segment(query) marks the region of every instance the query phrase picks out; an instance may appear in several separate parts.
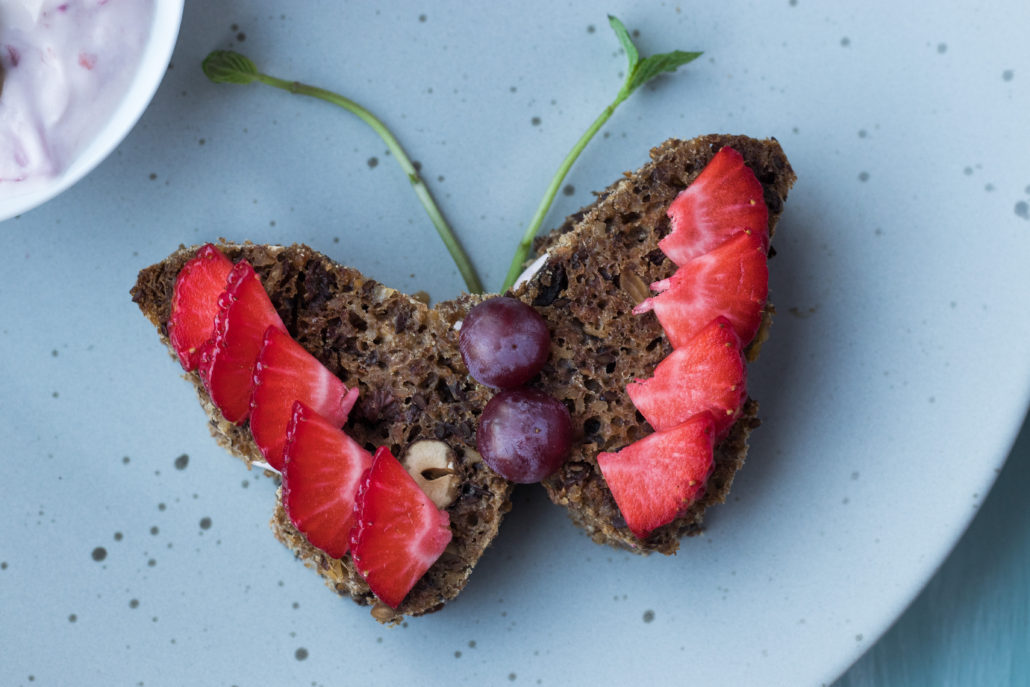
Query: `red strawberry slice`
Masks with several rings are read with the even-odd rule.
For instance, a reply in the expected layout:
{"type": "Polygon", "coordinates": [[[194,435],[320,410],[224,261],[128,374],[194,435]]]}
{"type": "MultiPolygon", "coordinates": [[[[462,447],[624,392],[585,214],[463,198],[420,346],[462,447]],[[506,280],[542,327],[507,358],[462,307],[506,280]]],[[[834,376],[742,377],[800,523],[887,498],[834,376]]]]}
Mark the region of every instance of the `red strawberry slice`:
{"type": "Polygon", "coordinates": [[[724,147],[718,152],[694,181],[674,199],[667,211],[671,225],[671,232],[659,242],[659,247],[676,265],[682,265],[695,257],[708,252],[740,230],[749,229],[761,237],[764,249],[768,250],[768,210],[764,200],[763,188],[750,168],[746,166],[740,153],[729,147],[724,147]]]}
{"type": "Polygon", "coordinates": [[[677,269],[671,278],[653,283],[651,288],[662,293],[643,302],[633,309],[638,314],[653,309],[674,348],[685,346],[690,339],[716,317],[722,315],[729,320],[744,346],[752,341],[761,323],[761,316],[768,294],[768,270],[766,252],[758,235],[750,231],[741,231],[710,252],[693,259],[677,269]]]}
{"type": "Polygon", "coordinates": [[[274,326],[269,326],[266,331],[253,373],[254,387],[250,405],[250,427],[253,438],[269,465],[278,470],[282,470],[287,428],[292,415],[294,401],[301,401],[338,428],[343,425],[358,396],[358,389],[349,389],[319,361],[291,337],[274,326]]]}
{"type": "Polygon", "coordinates": [[[358,487],[362,477],[372,464],[372,455],[335,425],[298,400],[293,406],[292,416],[286,432],[282,479],[282,499],[285,510],[296,528],[305,534],[310,543],[335,558],[340,558],[349,550],[350,534],[354,519],[354,508],[358,487]]]}
{"type": "Polygon", "coordinates": [[[213,244],[206,244],[184,265],[176,279],[171,306],[171,315],[167,326],[168,336],[183,368],[188,371],[196,369],[200,361],[202,347],[213,335],[215,317],[218,311],[218,300],[225,288],[227,279],[233,265],[213,244]]]}
{"type": "Polygon", "coordinates": [[[358,492],[356,508],[357,520],[351,532],[351,553],[358,570],[373,591],[384,603],[396,609],[410,590],[441,555],[452,538],[447,512],[438,509],[386,447],[377,450],[370,470],[366,473],[358,492]]]}
{"type": "Polygon", "coordinates": [[[680,424],[692,416],[707,410],[712,412],[715,423],[715,440],[720,441],[739,416],[746,396],[746,368],[741,349],[741,342],[727,319],[718,317],[691,339],[685,346],[676,349],[657,365],[652,378],[629,383],[626,390],[635,406],[656,431],[663,431],[680,424]]]}
{"type": "Polygon", "coordinates": [[[240,425],[249,415],[253,384],[254,368],[263,342],[265,331],[271,326],[285,332],[285,327],[251,265],[244,260],[234,266],[228,277],[225,291],[219,298],[213,338],[203,350],[198,370],[212,400],[227,420],[240,425]]]}
{"type": "Polygon", "coordinates": [[[597,458],[600,469],[629,528],[638,538],[644,539],[656,528],[669,523],[703,495],[706,483],[714,464],[713,452],[715,425],[712,416],[706,411],[671,429],[651,434],[625,447],[616,453],[600,453],[597,458]]]}

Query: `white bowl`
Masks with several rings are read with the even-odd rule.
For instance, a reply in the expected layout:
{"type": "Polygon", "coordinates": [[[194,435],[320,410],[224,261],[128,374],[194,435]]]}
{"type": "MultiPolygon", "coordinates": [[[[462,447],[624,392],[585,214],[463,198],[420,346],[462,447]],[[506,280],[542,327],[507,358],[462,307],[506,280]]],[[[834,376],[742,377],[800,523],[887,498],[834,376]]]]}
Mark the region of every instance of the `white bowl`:
{"type": "Polygon", "coordinates": [[[100,164],[125,138],[139,119],[152,99],[167,69],[180,29],[184,0],[155,0],[155,8],[149,38],[143,50],[139,64],[127,90],[105,123],[65,169],[51,178],[36,182],[24,192],[0,198],[0,221],[22,214],[50,200],[69,188],[100,164]]]}

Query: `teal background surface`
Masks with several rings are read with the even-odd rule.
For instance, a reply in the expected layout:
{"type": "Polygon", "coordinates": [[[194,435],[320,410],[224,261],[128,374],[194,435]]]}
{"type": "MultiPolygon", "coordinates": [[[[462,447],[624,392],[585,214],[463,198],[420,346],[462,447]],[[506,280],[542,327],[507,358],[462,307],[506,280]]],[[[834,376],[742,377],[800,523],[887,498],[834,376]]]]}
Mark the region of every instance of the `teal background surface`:
{"type": "Polygon", "coordinates": [[[878,687],[897,686],[928,687],[1017,686],[1030,685],[1030,524],[1026,500],[1030,487],[1030,419],[1025,423],[999,478],[965,535],[932,580],[888,632],[833,685],[837,687],[878,687]]]}

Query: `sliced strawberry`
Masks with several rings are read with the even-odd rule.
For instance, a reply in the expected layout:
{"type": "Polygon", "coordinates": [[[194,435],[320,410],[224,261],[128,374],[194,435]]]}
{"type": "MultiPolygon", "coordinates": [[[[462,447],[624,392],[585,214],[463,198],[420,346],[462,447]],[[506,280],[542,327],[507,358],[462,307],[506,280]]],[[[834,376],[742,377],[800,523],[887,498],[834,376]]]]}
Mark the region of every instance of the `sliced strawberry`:
{"type": "Polygon", "coordinates": [[[298,530],[305,534],[310,543],[334,558],[340,558],[349,550],[350,534],[354,519],[354,506],[359,484],[364,473],[372,464],[372,455],[335,425],[298,400],[293,406],[292,416],[286,432],[282,479],[282,503],[291,521],[298,530]]]}
{"type": "Polygon", "coordinates": [[[411,589],[440,556],[452,538],[447,512],[438,509],[385,446],[376,451],[371,469],[366,473],[358,492],[356,508],[357,520],[352,530],[350,544],[352,557],[358,570],[377,597],[393,608],[397,608],[411,589]]]}
{"type": "Polygon", "coordinates": [[[633,311],[638,314],[653,309],[673,347],[682,347],[699,331],[716,317],[722,315],[729,320],[744,346],[750,343],[757,332],[761,322],[761,316],[768,294],[768,270],[766,252],[758,235],[750,231],[742,231],[709,252],[693,259],[677,269],[671,278],[653,283],[650,288],[661,293],[642,302],[633,311]]]}
{"type": "Polygon", "coordinates": [[[715,425],[712,416],[706,411],[673,428],[646,436],[615,453],[600,453],[597,458],[600,469],[629,528],[639,538],[644,540],[654,529],[672,521],[703,495],[706,483],[714,464],[713,452],[715,425]]]}
{"type": "Polygon", "coordinates": [[[233,265],[213,244],[206,244],[181,269],[175,282],[171,305],[171,315],[167,326],[168,336],[183,368],[188,371],[196,369],[200,361],[200,349],[213,335],[215,317],[218,311],[218,300],[225,288],[227,279],[233,265]]]}
{"type": "Polygon", "coordinates": [[[269,326],[266,331],[253,373],[254,388],[250,404],[250,427],[253,438],[269,465],[278,470],[282,469],[287,427],[291,418],[294,402],[299,400],[337,427],[343,426],[358,396],[358,389],[349,389],[320,362],[291,337],[274,326],[269,326]]]}
{"type": "Polygon", "coordinates": [[[739,416],[746,396],[746,368],[741,349],[741,343],[728,320],[719,316],[696,335],[684,346],[676,349],[656,366],[653,378],[631,382],[627,387],[627,392],[635,406],[656,431],[662,431],[680,424],[695,414],[708,410],[712,412],[716,424],[715,433],[716,442],[723,437],[739,416]]]}
{"type": "Polygon", "coordinates": [[[234,266],[228,277],[225,292],[220,296],[212,341],[203,352],[199,371],[212,400],[227,420],[239,424],[248,417],[253,386],[254,368],[263,342],[265,331],[271,326],[285,332],[285,327],[251,265],[244,260],[234,266]]]}
{"type": "Polygon", "coordinates": [[[671,225],[671,232],[659,242],[659,247],[676,265],[682,265],[695,257],[708,252],[739,231],[749,229],[762,238],[763,248],[768,249],[768,210],[764,200],[763,187],[750,168],[746,166],[740,153],[729,147],[723,147],[713,158],[694,181],[674,199],[667,211],[671,225]]]}

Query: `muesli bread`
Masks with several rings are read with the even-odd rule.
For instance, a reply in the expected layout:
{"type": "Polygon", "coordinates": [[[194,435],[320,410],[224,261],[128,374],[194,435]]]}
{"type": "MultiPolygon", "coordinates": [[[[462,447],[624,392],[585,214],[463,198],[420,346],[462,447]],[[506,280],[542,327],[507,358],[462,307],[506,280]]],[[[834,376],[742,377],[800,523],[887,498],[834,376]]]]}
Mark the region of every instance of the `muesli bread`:
{"type": "MultiPolygon", "coordinates": [[[[679,192],[685,189],[724,145],[738,150],[763,187],[771,237],[796,177],[778,142],[741,136],[709,135],[687,141],[669,140],[651,151],[651,161],[600,193],[595,203],[570,216],[561,227],[537,242],[537,252],[548,255],[546,263],[516,294],[534,305],[552,329],[551,357],[535,384],[568,404],[577,436],[569,461],[543,483],[553,501],[568,508],[570,517],[596,541],[640,552],[675,553],[681,536],[699,534],[704,510],[725,500],[735,474],[746,458],[749,434],[759,424],[757,403],[749,399],[731,432],[716,448],[714,469],[704,496],[680,517],[640,541],[628,529],[598,467],[596,455],[603,451],[614,451],[651,432],[624,389],[634,379],[648,377],[672,349],[653,313],[635,315],[630,310],[650,295],[647,285],[670,276],[675,268],[657,244],[670,231],[666,210],[679,192]]],[[[760,332],[746,353],[752,361],[766,337],[774,308],[767,303],[760,332]]]]}
{"type": "MultiPolygon", "coordinates": [[[[383,604],[372,611],[378,620],[391,621],[402,615],[420,615],[437,609],[460,592],[479,557],[497,534],[500,521],[509,508],[510,485],[483,464],[475,450],[475,419],[491,394],[468,376],[461,361],[453,326],[465,313],[453,304],[430,309],[424,303],[386,287],[302,245],[288,247],[222,243],[218,247],[233,262],[244,258],[252,264],[291,335],[350,387],[358,388],[360,396],[347,424],[347,433],[370,451],[386,445],[396,457],[403,456],[406,447],[422,438],[443,442],[454,451],[458,486],[457,499],[447,508],[453,532],[452,542],[395,612],[383,604]]],[[[284,513],[280,497],[271,523],[277,537],[310,567],[320,573],[331,588],[364,604],[375,604],[375,598],[348,555],[336,560],[309,544],[284,513]]],[[[167,328],[175,279],[182,267],[197,252],[198,247],[181,248],[165,260],[141,271],[131,297],[155,326],[171,352],[167,328]]],[[[249,464],[263,460],[246,425],[239,426],[226,421],[212,402],[197,372],[187,373],[209,418],[211,432],[219,443],[249,464]]]]}
{"type": "MultiPolygon", "coordinates": [[[[681,536],[699,533],[704,509],[725,499],[735,472],[744,462],[749,434],[758,424],[756,403],[749,398],[738,421],[716,449],[715,466],[703,498],[679,518],[640,541],[629,531],[597,466],[597,453],[616,450],[651,432],[626,395],[626,383],[650,375],[671,348],[653,314],[633,315],[631,309],[649,295],[647,284],[668,277],[674,268],[656,244],[670,230],[665,210],[723,145],[735,147],[763,185],[771,235],[795,176],[777,141],[714,135],[686,141],[669,140],[651,152],[651,163],[626,175],[536,245],[548,257],[545,264],[514,293],[542,314],[551,332],[551,356],[532,384],[561,400],[570,409],[575,437],[569,462],[543,483],[548,492],[595,541],[643,552],[674,553],[681,536]]],[[[370,450],[387,445],[396,456],[421,438],[444,442],[457,454],[458,497],[448,508],[453,536],[451,544],[395,611],[377,601],[347,555],[336,560],[313,546],[292,525],[279,499],[272,522],[276,536],[339,593],[374,606],[373,615],[382,622],[433,611],[460,592],[476,562],[497,533],[502,516],[509,508],[510,485],[488,468],[475,451],[477,419],[493,393],[470,378],[459,353],[456,324],[484,297],[465,295],[430,308],[304,246],[264,246],[223,242],[219,247],[233,262],[244,258],[252,264],[290,334],[349,387],[356,387],[361,394],[346,426],[347,433],[370,450]]],[[[181,248],[165,260],[140,272],[132,297],[169,345],[167,326],[176,276],[199,247],[181,248]]],[[[262,458],[246,427],[227,422],[213,405],[197,373],[188,373],[210,418],[211,430],[220,443],[250,464],[262,458]]],[[[766,306],[763,327],[748,353],[755,356],[770,322],[772,306],[766,306]]]]}

